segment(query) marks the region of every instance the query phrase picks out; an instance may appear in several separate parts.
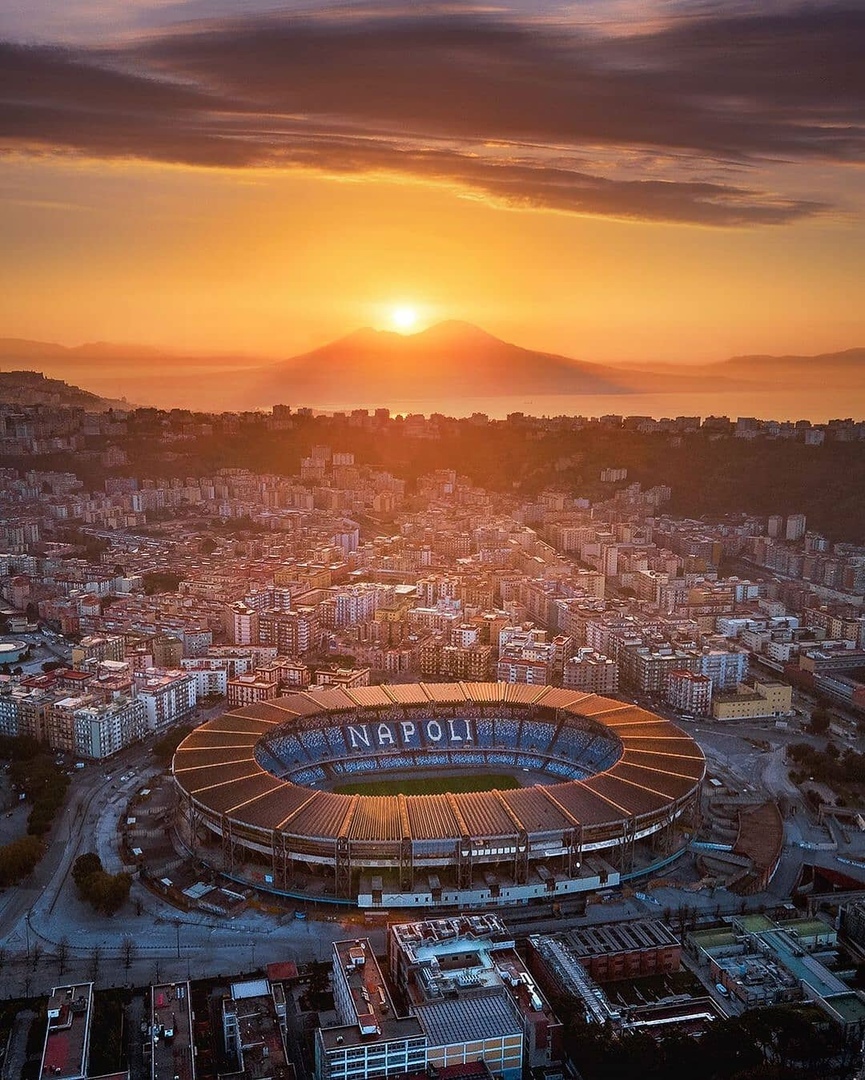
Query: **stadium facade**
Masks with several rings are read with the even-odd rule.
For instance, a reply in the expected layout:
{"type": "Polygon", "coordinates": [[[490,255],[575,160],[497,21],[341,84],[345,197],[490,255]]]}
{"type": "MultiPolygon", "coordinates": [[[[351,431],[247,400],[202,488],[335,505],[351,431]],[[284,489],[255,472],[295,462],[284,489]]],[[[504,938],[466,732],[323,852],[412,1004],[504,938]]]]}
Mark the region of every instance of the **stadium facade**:
{"type": "Polygon", "coordinates": [[[309,896],[371,908],[410,907],[483,907],[545,899],[616,885],[621,879],[649,872],[683,848],[698,805],[706,760],[696,743],[676,725],[633,705],[596,695],[549,687],[485,682],[378,686],[308,691],[237,709],[196,729],[178,748],[172,767],[180,798],[177,831],[195,855],[234,879],[277,892],[309,896]],[[415,795],[344,795],[330,789],[350,782],[422,776],[438,777],[484,772],[516,776],[521,786],[506,790],[415,795]]]}

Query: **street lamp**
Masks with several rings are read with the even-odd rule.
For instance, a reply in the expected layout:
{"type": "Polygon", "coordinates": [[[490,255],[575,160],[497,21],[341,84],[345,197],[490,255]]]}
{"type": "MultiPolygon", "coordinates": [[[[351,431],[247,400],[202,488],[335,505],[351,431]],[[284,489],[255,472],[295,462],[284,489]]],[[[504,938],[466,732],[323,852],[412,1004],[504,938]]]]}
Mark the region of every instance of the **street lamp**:
{"type": "Polygon", "coordinates": [[[177,919],[175,920],[176,940],[176,953],[178,960],[181,956],[180,947],[180,934],[181,920],[177,919]]]}

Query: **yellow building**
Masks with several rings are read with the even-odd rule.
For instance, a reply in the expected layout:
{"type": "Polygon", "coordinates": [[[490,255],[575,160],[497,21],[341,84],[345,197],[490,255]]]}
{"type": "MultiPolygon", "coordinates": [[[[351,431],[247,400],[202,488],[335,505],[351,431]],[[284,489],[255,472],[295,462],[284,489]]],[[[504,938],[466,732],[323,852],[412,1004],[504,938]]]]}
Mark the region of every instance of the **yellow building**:
{"type": "Polygon", "coordinates": [[[714,718],[728,720],[784,716],[792,713],[792,687],[784,683],[773,681],[761,681],[755,679],[752,684],[740,684],[734,693],[719,694],[714,697],[712,710],[714,718]]]}

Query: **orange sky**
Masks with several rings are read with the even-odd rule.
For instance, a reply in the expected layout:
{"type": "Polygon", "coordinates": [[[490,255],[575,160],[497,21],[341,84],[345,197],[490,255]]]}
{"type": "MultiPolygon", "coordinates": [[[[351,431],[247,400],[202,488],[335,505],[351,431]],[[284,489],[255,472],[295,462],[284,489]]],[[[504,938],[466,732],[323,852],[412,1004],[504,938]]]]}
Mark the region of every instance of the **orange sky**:
{"type": "MultiPolygon", "coordinates": [[[[586,159],[568,164],[567,184],[580,184],[579,203],[559,210],[560,177],[546,175],[552,160],[560,168],[551,130],[543,123],[544,156],[525,168],[522,147],[509,146],[490,168],[460,129],[459,159],[431,170],[416,146],[410,158],[367,158],[368,143],[345,152],[354,162],[343,167],[340,152],[304,149],[303,158],[196,167],[163,150],[157,135],[142,128],[140,153],[90,127],[82,135],[69,113],[32,137],[3,139],[7,153],[0,170],[0,335],[74,344],[95,339],[153,344],[188,350],[244,351],[275,357],[291,356],[364,325],[385,326],[394,303],[413,303],[425,323],[452,317],[475,322],[504,339],[589,360],[712,360],[743,352],[808,353],[865,345],[865,232],[861,220],[861,167],[833,152],[780,161],[771,132],[765,159],[732,162],[718,149],[636,152],[618,132],[599,148],[571,134],[568,152],[586,159]],[[604,185],[624,179],[683,183],[683,206],[691,197],[690,182],[718,184],[726,206],[741,202],[754,217],[740,222],[675,220],[699,217],[719,202],[714,194],[679,214],[677,200],[631,208],[629,183],[602,202],[582,189],[588,165],[604,185]],[[775,199],[784,203],[783,221],[765,223],[775,199]]],[[[440,151],[443,117],[423,114],[410,137],[440,151]]],[[[477,116],[471,140],[500,133],[498,114],[477,116]]],[[[402,116],[391,119],[388,139],[409,122],[402,116]]],[[[253,137],[266,145],[259,115],[253,137]]]]}

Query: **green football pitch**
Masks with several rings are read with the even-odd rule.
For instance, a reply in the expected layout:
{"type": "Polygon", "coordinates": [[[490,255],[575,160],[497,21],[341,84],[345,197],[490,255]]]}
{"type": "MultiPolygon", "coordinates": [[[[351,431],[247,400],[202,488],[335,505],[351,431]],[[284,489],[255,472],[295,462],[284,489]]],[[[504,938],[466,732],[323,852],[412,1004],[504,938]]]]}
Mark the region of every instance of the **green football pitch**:
{"type": "Polygon", "coordinates": [[[424,795],[489,791],[494,789],[509,790],[520,786],[517,779],[507,774],[477,773],[479,774],[464,774],[447,777],[435,776],[369,781],[358,781],[334,787],[333,791],[340,794],[381,795],[424,795]]]}

